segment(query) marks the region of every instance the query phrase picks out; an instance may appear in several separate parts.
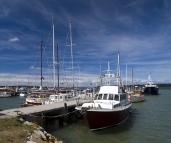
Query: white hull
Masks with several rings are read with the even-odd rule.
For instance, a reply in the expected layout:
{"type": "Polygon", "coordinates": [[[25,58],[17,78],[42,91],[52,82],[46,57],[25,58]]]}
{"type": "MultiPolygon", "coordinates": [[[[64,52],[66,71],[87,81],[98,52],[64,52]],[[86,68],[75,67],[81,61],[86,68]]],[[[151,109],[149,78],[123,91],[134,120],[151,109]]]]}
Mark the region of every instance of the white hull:
{"type": "Polygon", "coordinates": [[[0,92],[0,97],[11,97],[11,93],[6,92],[2,92],[1,94],[0,92]]]}
{"type": "Polygon", "coordinates": [[[20,93],[21,98],[22,97],[25,97],[29,95],[25,93],[20,93]]]}

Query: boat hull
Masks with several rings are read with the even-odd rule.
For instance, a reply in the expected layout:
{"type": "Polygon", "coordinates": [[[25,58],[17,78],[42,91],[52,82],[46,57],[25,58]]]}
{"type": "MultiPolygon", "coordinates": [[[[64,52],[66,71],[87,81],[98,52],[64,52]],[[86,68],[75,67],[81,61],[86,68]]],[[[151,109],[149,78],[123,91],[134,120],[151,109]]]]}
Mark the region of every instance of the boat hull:
{"type": "Polygon", "coordinates": [[[131,110],[131,105],[129,105],[129,106],[125,108],[126,107],[122,107],[125,109],[117,110],[100,110],[96,109],[92,110],[93,109],[87,110],[87,114],[86,118],[90,129],[91,131],[96,130],[97,130],[110,127],[116,125],[117,125],[123,122],[127,119],[130,114],[131,110]]]}
{"type": "Polygon", "coordinates": [[[42,103],[32,102],[27,101],[27,104],[32,105],[42,105],[42,103]]]}
{"type": "Polygon", "coordinates": [[[144,94],[157,95],[158,93],[158,88],[156,87],[145,87],[144,92],[144,94]]]}
{"type": "Polygon", "coordinates": [[[0,93],[0,99],[2,97],[3,98],[7,97],[11,97],[11,93],[3,92],[4,93],[0,93]]]}
{"type": "Polygon", "coordinates": [[[131,99],[130,99],[132,103],[143,102],[145,100],[144,97],[140,96],[131,96],[131,99]]]}

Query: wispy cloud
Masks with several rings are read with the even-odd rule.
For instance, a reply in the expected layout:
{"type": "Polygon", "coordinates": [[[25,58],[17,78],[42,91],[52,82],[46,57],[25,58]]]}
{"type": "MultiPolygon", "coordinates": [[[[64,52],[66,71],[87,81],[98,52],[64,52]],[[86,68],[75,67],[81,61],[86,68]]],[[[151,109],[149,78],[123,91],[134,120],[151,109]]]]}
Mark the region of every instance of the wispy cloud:
{"type": "MultiPolygon", "coordinates": [[[[44,76],[48,75],[49,69],[45,65],[48,59],[49,67],[52,68],[52,37],[50,31],[51,30],[52,16],[53,14],[53,22],[55,25],[55,42],[59,42],[59,49],[61,56],[60,60],[60,65],[67,67],[71,66],[71,58],[70,47],[65,48],[66,40],[69,28],[68,28],[70,20],[72,23],[72,29],[73,43],[77,44],[73,46],[74,60],[74,66],[80,65],[82,73],[81,84],[89,84],[92,80],[95,84],[97,75],[99,72],[99,64],[102,63],[103,69],[107,70],[107,62],[110,61],[112,69],[116,69],[118,48],[119,48],[121,56],[121,64],[123,76],[125,74],[125,64],[127,63],[130,72],[132,68],[136,71],[138,81],[142,83],[147,77],[146,72],[151,70],[154,80],[163,82],[168,80],[170,69],[169,63],[171,62],[170,52],[171,52],[170,43],[171,19],[169,15],[171,13],[170,6],[171,4],[169,0],[161,1],[151,1],[143,0],[139,1],[135,0],[121,2],[112,0],[86,1],[75,0],[71,2],[61,1],[53,1],[47,2],[43,0],[38,0],[33,3],[29,1],[15,0],[13,2],[5,1],[1,1],[0,6],[2,11],[0,15],[2,28],[0,30],[0,46],[1,54],[0,59],[7,64],[0,65],[5,68],[0,68],[2,72],[7,72],[8,74],[10,68],[7,66],[15,65],[19,71],[13,69],[11,75],[15,72],[21,73],[21,77],[26,77],[30,75],[30,83],[32,78],[35,79],[33,75],[38,74],[40,62],[40,40],[44,41],[43,46],[47,48],[43,53],[43,68],[44,76]],[[32,71],[37,69],[37,72],[32,71]]],[[[28,81],[22,78],[19,80],[28,81]]]]}
{"type": "Polygon", "coordinates": [[[16,37],[14,38],[9,39],[10,42],[15,42],[20,40],[16,37]]]}

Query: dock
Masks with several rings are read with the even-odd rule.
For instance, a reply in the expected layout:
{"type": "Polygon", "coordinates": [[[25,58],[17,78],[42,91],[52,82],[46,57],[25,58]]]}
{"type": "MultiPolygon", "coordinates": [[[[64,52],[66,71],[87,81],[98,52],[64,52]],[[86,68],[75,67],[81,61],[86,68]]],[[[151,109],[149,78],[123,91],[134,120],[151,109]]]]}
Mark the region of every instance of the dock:
{"type": "Polygon", "coordinates": [[[70,108],[74,108],[75,110],[75,107],[82,104],[87,102],[91,102],[93,100],[91,99],[78,99],[76,100],[66,101],[62,102],[58,102],[50,104],[44,105],[37,105],[25,107],[19,108],[11,109],[0,111],[0,118],[10,118],[19,116],[23,116],[38,115],[43,114],[45,115],[53,112],[54,114],[54,112],[60,114],[62,114],[67,113],[70,108]]]}

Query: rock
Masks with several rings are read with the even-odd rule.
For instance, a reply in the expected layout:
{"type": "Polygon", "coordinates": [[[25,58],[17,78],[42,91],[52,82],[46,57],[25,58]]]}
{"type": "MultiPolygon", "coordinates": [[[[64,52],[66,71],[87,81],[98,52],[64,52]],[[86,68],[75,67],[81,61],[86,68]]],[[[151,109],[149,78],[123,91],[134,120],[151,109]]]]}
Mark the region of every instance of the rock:
{"type": "Polygon", "coordinates": [[[37,129],[33,132],[35,133],[30,134],[32,133],[28,133],[29,138],[28,136],[27,139],[28,141],[25,143],[66,143],[62,141],[57,141],[60,140],[56,138],[50,134],[45,131],[44,128],[43,128],[40,126],[34,123],[26,121],[26,122],[23,123],[27,125],[28,125],[34,128],[35,129],[37,129]]]}
{"type": "Polygon", "coordinates": [[[42,138],[40,134],[33,133],[31,139],[29,140],[37,143],[43,143],[43,142],[42,138]]]}
{"type": "Polygon", "coordinates": [[[21,118],[19,119],[21,123],[22,123],[26,122],[21,118]]]}
{"type": "Polygon", "coordinates": [[[42,140],[45,141],[46,141],[46,137],[43,133],[43,132],[39,130],[35,130],[34,133],[37,134],[41,135],[42,140]]]}
{"type": "Polygon", "coordinates": [[[39,131],[40,129],[43,133],[45,131],[44,128],[43,129],[40,125],[39,127],[39,131]]]}
{"type": "Polygon", "coordinates": [[[31,122],[25,121],[27,122],[23,123],[30,126],[34,124],[31,122]]]}
{"type": "Polygon", "coordinates": [[[45,131],[44,130],[44,135],[47,136],[47,132],[45,131]]]}
{"type": "Polygon", "coordinates": [[[28,133],[28,136],[31,136],[31,133],[28,133]]]}
{"type": "Polygon", "coordinates": [[[31,122],[26,121],[24,124],[28,125],[36,129],[39,128],[39,125],[36,124],[31,122]]]}

